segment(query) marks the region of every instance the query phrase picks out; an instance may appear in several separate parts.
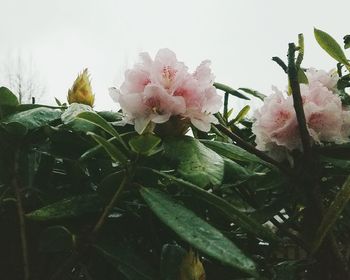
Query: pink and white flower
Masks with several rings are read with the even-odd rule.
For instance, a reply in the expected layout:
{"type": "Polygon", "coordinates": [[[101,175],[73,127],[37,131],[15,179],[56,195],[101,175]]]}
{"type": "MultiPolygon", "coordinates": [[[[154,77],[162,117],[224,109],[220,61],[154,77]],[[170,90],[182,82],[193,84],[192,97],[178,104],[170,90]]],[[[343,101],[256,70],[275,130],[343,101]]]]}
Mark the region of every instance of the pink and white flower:
{"type": "Polygon", "coordinates": [[[194,73],[190,73],[184,63],[177,60],[176,56],[170,49],[160,49],[153,61],[147,53],[142,53],[140,63],[136,64],[133,68],[126,71],[125,76],[125,80],[119,90],[115,88],[110,88],[110,94],[113,100],[119,103],[122,109],[126,122],[134,124],[137,132],[141,134],[150,123],[163,123],[169,120],[170,116],[181,116],[189,119],[194,126],[200,130],[205,131],[209,131],[212,123],[216,123],[217,121],[213,114],[219,111],[222,104],[221,98],[217,93],[215,87],[213,86],[214,78],[210,68],[210,60],[203,61],[197,68],[194,73]]]}
{"type": "MultiPolygon", "coordinates": [[[[336,93],[336,85],[339,78],[335,76],[334,71],[328,73],[321,70],[319,71],[312,68],[306,72],[309,83],[301,85],[301,93],[303,100],[303,105],[308,129],[314,143],[321,144],[325,142],[343,143],[349,141],[350,131],[350,112],[343,107],[340,98],[336,93]]],[[[287,151],[298,150],[302,149],[297,119],[293,106],[293,97],[274,88],[274,93],[266,98],[262,107],[254,114],[255,120],[252,130],[256,137],[257,149],[268,152],[277,159],[283,159],[287,151]]]]}

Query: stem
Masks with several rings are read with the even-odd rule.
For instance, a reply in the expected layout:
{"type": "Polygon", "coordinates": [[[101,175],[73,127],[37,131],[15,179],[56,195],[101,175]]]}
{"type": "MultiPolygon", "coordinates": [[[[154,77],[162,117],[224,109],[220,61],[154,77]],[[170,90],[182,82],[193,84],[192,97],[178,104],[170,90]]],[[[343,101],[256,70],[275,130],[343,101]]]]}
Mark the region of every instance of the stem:
{"type": "Polygon", "coordinates": [[[227,124],[228,120],[228,107],[229,93],[225,92],[224,99],[224,107],[223,116],[227,124]]]}
{"type": "Polygon", "coordinates": [[[94,238],[97,234],[101,228],[104,224],[107,218],[109,213],[113,207],[114,205],[120,197],[120,196],[124,189],[127,183],[128,179],[126,174],[123,179],[118,189],[107,206],[105,207],[103,212],[97,222],[94,228],[91,233],[91,236],[94,238]]]}
{"type": "Polygon", "coordinates": [[[277,57],[272,57],[272,60],[276,62],[283,70],[286,74],[288,70],[288,68],[281,58],[277,57]]]}
{"type": "Polygon", "coordinates": [[[275,166],[284,173],[288,175],[289,176],[291,176],[291,172],[287,169],[280,163],[267,155],[263,152],[258,150],[253,146],[244,140],[236,134],[227,128],[220,124],[214,126],[221,132],[227,136],[233,141],[240,147],[249,152],[255,155],[264,161],[271,164],[275,166]]]}
{"type": "Polygon", "coordinates": [[[18,164],[19,156],[19,152],[18,148],[15,152],[13,168],[13,172],[12,185],[13,186],[16,198],[17,210],[20,228],[20,234],[22,250],[23,265],[24,279],[28,280],[30,276],[29,267],[28,250],[26,234],[26,229],[24,216],[24,212],[21,195],[21,189],[19,179],[19,168],[18,164]]]}
{"type": "Polygon", "coordinates": [[[309,164],[311,157],[311,145],[310,136],[307,127],[305,115],[303,108],[303,103],[300,91],[300,87],[297,74],[298,70],[295,64],[295,54],[296,48],[294,44],[290,42],[288,52],[288,75],[293,98],[293,103],[298,123],[301,140],[304,154],[309,164]]]}
{"type": "MultiPolygon", "coordinates": [[[[311,144],[311,139],[307,128],[307,124],[303,107],[303,103],[300,91],[300,87],[298,79],[298,68],[295,64],[295,53],[297,49],[294,43],[290,43],[288,50],[288,76],[293,98],[293,103],[296,114],[303,149],[304,165],[300,172],[300,177],[303,178],[303,183],[308,201],[308,205],[305,220],[306,218],[306,231],[314,235],[323,217],[324,210],[322,198],[319,188],[319,171],[318,169],[319,163],[312,153],[311,144]]],[[[320,266],[316,268],[316,272],[324,276],[330,272],[332,279],[350,279],[349,269],[339,249],[334,235],[330,232],[327,236],[320,251],[318,253],[316,257],[320,262],[320,266]]]]}

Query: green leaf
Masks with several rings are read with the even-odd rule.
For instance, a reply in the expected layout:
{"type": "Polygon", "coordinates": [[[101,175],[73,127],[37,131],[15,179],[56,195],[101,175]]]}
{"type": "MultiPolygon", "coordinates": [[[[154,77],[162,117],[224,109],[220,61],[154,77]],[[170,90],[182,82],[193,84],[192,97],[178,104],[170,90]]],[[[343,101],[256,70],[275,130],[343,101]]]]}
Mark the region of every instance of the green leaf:
{"type": "Polygon", "coordinates": [[[253,276],[257,276],[256,266],[253,261],[249,258],[234,244],[215,228],[200,218],[194,213],[169,197],[164,193],[152,188],[141,188],[140,193],[153,212],[168,226],[177,233],[180,237],[199,250],[211,257],[220,261],[225,264],[236,268],[253,276]]]}
{"type": "Polygon", "coordinates": [[[265,162],[256,156],[237,146],[233,144],[216,141],[208,140],[201,140],[201,142],[211,149],[213,150],[220,155],[224,156],[234,161],[245,162],[252,162],[261,163],[269,166],[269,164],[265,162]]]}
{"type": "Polygon", "coordinates": [[[105,259],[120,271],[127,279],[132,280],[152,280],[156,279],[155,273],[150,266],[144,262],[141,258],[139,258],[132,248],[121,245],[109,244],[105,241],[103,243],[99,242],[98,244],[93,246],[98,254],[105,258],[105,259]]]}
{"type": "Polygon", "coordinates": [[[40,108],[58,109],[62,110],[67,108],[63,106],[52,106],[40,104],[20,104],[16,106],[16,112],[21,112],[33,109],[40,108]]]}
{"type": "Polygon", "coordinates": [[[238,90],[244,91],[244,92],[254,96],[255,97],[256,97],[263,101],[266,96],[266,95],[263,94],[255,90],[248,88],[239,88],[238,90]]]}
{"type": "Polygon", "coordinates": [[[52,226],[44,230],[40,237],[40,241],[39,250],[42,252],[69,252],[72,250],[74,243],[74,238],[72,234],[66,227],[62,226],[52,226]]]}
{"type": "Polygon", "coordinates": [[[150,171],[163,177],[174,181],[185,187],[189,191],[195,193],[198,197],[202,199],[217,209],[218,209],[230,219],[245,230],[266,240],[273,242],[277,241],[277,237],[268,229],[264,227],[252,218],[241,212],[241,210],[223,199],[217,196],[210,192],[206,191],[199,187],[191,183],[165,173],[157,171],[158,170],[149,169],[150,171]]]}
{"type": "Polygon", "coordinates": [[[242,120],[243,120],[245,116],[246,116],[250,109],[250,107],[251,106],[248,105],[244,106],[234,119],[229,123],[238,123],[242,120]]]}
{"type": "Polygon", "coordinates": [[[94,113],[93,109],[89,105],[77,103],[72,103],[64,112],[61,116],[61,119],[64,124],[67,124],[74,121],[78,115],[84,112],[90,112],[94,113]]]}
{"type": "Polygon", "coordinates": [[[299,68],[298,71],[298,79],[299,83],[306,84],[308,84],[308,79],[305,73],[302,69],[299,68]]]}
{"type": "Polygon", "coordinates": [[[232,180],[236,181],[239,179],[247,179],[252,176],[254,176],[254,173],[247,169],[237,163],[236,162],[224,157],[224,162],[225,170],[224,174],[225,176],[225,180],[228,180],[229,177],[231,182],[232,182],[232,180]]]}
{"type": "Polygon", "coordinates": [[[247,97],[238,91],[226,85],[219,83],[214,83],[214,87],[218,89],[228,93],[239,98],[247,100],[249,100],[251,99],[247,97]]]}
{"type": "Polygon", "coordinates": [[[3,122],[8,124],[14,122],[19,123],[24,126],[29,130],[31,130],[39,128],[47,125],[56,120],[60,118],[61,114],[61,111],[44,107],[37,107],[39,108],[32,109],[14,114],[10,116],[3,120],[3,122]]]}
{"type": "Polygon", "coordinates": [[[132,150],[137,153],[143,155],[147,156],[152,155],[154,151],[159,151],[155,149],[159,144],[161,141],[161,139],[153,134],[147,133],[149,134],[146,134],[138,135],[129,140],[129,144],[132,150]]]}
{"type": "Polygon", "coordinates": [[[121,121],[123,117],[121,113],[113,111],[100,111],[96,113],[101,116],[103,118],[109,122],[116,122],[121,121]]]}
{"type": "Polygon", "coordinates": [[[177,167],[177,171],[182,177],[191,182],[202,187],[206,187],[210,184],[215,186],[220,185],[223,179],[224,171],[224,162],[221,156],[210,149],[206,147],[195,138],[185,136],[180,138],[170,138],[163,141],[165,156],[166,157],[178,163],[177,167]]]}
{"type": "Polygon", "coordinates": [[[348,67],[350,67],[350,65],[342,49],[339,45],[334,38],[333,38],[327,33],[321,30],[314,28],[314,34],[317,41],[322,48],[332,57],[339,62],[343,64],[348,67]]]}
{"type": "Polygon", "coordinates": [[[94,133],[90,132],[86,133],[91,136],[97,143],[101,145],[110,156],[113,161],[115,162],[119,162],[123,164],[126,164],[128,160],[127,158],[115,145],[108,141],[104,138],[94,133]]]}
{"type": "Polygon", "coordinates": [[[17,106],[19,103],[17,98],[8,88],[4,87],[0,87],[0,107],[5,106],[17,106]]]}
{"type": "Polygon", "coordinates": [[[111,124],[110,124],[104,119],[99,115],[95,113],[91,112],[81,112],[77,117],[77,118],[85,120],[87,122],[89,122],[101,128],[116,138],[123,146],[126,150],[128,149],[125,143],[119,134],[113,127],[111,124]]]}
{"type": "Polygon", "coordinates": [[[28,131],[28,130],[25,126],[20,123],[16,122],[10,122],[12,123],[4,124],[6,123],[2,124],[2,125],[7,132],[12,135],[14,135],[18,137],[22,137],[26,135],[28,131]]]}
{"type": "Polygon", "coordinates": [[[103,206],[101,202],[100,197],[96,194],[86,194],[64,199],[36,210],[26,215],[27,218],[38,221],[48,221],[67,218],[75,218],[80,216],[84,214],[98,212],[103,206]]]}
{"type": "Polygon", "coordinates": [[[332,228],[338,219],[350,199],[350,175],[348,177],[340,190],[337,194],[334,200],[327,210],[316,233],[316,236],[314,240],[312,248],[312,252],[316,252],[319,247],[328,233],[332,228]]]}

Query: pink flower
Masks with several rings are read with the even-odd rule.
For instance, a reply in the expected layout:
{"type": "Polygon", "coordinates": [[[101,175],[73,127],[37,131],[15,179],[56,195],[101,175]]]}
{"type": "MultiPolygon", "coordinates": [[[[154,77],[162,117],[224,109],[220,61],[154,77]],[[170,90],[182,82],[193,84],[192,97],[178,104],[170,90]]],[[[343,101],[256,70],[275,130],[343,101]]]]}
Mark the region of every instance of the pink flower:
{"type": "MultiPolygon", "coordinates": [[[[308,77],[309,83],[300,85],[303,104],[307,125],[313,143],[322,144],[322,142],[328,142],[343,143],[349,141],[350,131],[350,112],[343,108],[340,98],[337,94],[336,84],[338,79],[333,72],[318,71],[314,69],[310,69],[306,73],[308,77]]],[[[287,155],[286,151],[298,150],[302,149],[296,115],[293,106],[293,97],[276,90],[275,92],[264,100],[263,106],[254,114],[255,120],[252,130],[256,137],[257,149],[268,152],[277,159],[281,160],[287,155]]]]}
{"type": "Polygon", "coordinates": [[[161,86],[168,91],[171,96],[176,89],[183,81],[187,73],[188,69],[183,62],[178,62],[175,53],[168,49],[160,49],[156,55],[151,71],[151,78],[152,82],[161,86]]]}
{"type": "Polygon", "coordinates": [[[275,92],[264,100],[264,104],[260,110],[255,112],[254,116],[256,120],[253,125],[252,130],[256,137],[257,149],[265,151],[269,151],[275,145],[284,147],[289,150],[299,149],[301,147],[297,123],[293,104],[290,99],[284,97],[283,93],[274,88],[275,92]]]}
{"type": "Polygon", "coordinates": [[[150,82],[150,73],[152,65],[153,62],[148,53],[142,53],[138,56],[140,56],[141,62],[135,65],[134,69],[130,69],[125,72],[125,80],[121,86],[120,90],[125,94],[132,93],[140,93],[144,91],[145,86],[149,84],[150,82]]]}
{"type": "Polygon", "coordinates": [[[305,98],[304,109],[306,119],[310,135],[316,143],[321,143],[321,141],[328,142],[334,142],[338,143],[346,141],[342,134],[343,120],[344,121],[342,104],[339,96],[332,92],[326,87],[325,87],[320,83],[310,84],[301,88],[302,94],[305,98]]]}
{"type": "Polygon", "coordinates": [[[134,124],[137,132],[141,134],[150,123],[163,123],[169,120],[170,116],[179,116],[190,119],[191,123],[200,130],[205,131],[209,131],[212,123],[218,122],[213,115],[219,110],[222,104],[221,98],[217,93],[215,87],[213,87],[214,79],[210,69],[210,62],[206,60],[201,63],[193,74],[189,73],[187,68],[184,63],[178,61],[175,54],[168,49],[160,49],[156,55],[153,61],[147,53],[141,53],[141,62],[135,65],[133,69],[127,70],[125,74],[125,80],[119,90],[115,88],[110,89],[110,94],[113,100],[119,103],[122,109],[126,122],[134,124]]]}
{"type": "Polygon", "coordinates": [[[328,72],[327,72],[323,70],[318,70],[314,68],[309,68],[305,73],[308,79],[309,86],[310,85],[314,85],[315,83],[319,83],[326,87],[331,91],[336,89],[336,85],[339,79],[339,77],[337,74],[336,70],[332,70],[328,72]]]}

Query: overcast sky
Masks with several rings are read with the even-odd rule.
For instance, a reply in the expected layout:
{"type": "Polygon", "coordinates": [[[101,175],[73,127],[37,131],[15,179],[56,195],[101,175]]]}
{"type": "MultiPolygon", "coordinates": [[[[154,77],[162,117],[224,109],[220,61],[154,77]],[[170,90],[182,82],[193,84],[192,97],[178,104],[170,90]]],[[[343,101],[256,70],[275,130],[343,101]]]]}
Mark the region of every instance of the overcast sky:
{"type": "Polygon", "coordinates": [[[207,0],[179,0],[175,1],[157,0],[124,0],[61,0],[57,1],[43,0],[0,0],[1,19],[0,24],[0,61],[4,62],[10,54],[19,53],[24,57],[31,57],[46,86],[47,92],[42,101],[51,104],[54,96],[64,101],[68,90],[77,75],[83,68],[88,67],[92,77],[92,85],[96,95],[96,104],[98,109],[109,109],[114,108],[107,93],[110,86],[117,86],[121,84],[125,69],[132,66],[141,51],[148,51],[153,57],[159,48],[167,47],[175,51],[179,60],[183,61],[193,70],[203,59],[211,59],[216,81],[236,87],[252,87],[268,95],[272,84],[284,88],[286,83],[286,77],[279,67],[270,59],[275,55],[285,58],[288,43],[297,40],[297,33],[304,33],[306,48],[304,67],[311,66],[322,69],[331,69],[336,63],[318,47],[313,36],[313,26],[330,33],[341,43],[343,35],[350,34],[349,22],[350,1],[278,0],[207,0]]]}

